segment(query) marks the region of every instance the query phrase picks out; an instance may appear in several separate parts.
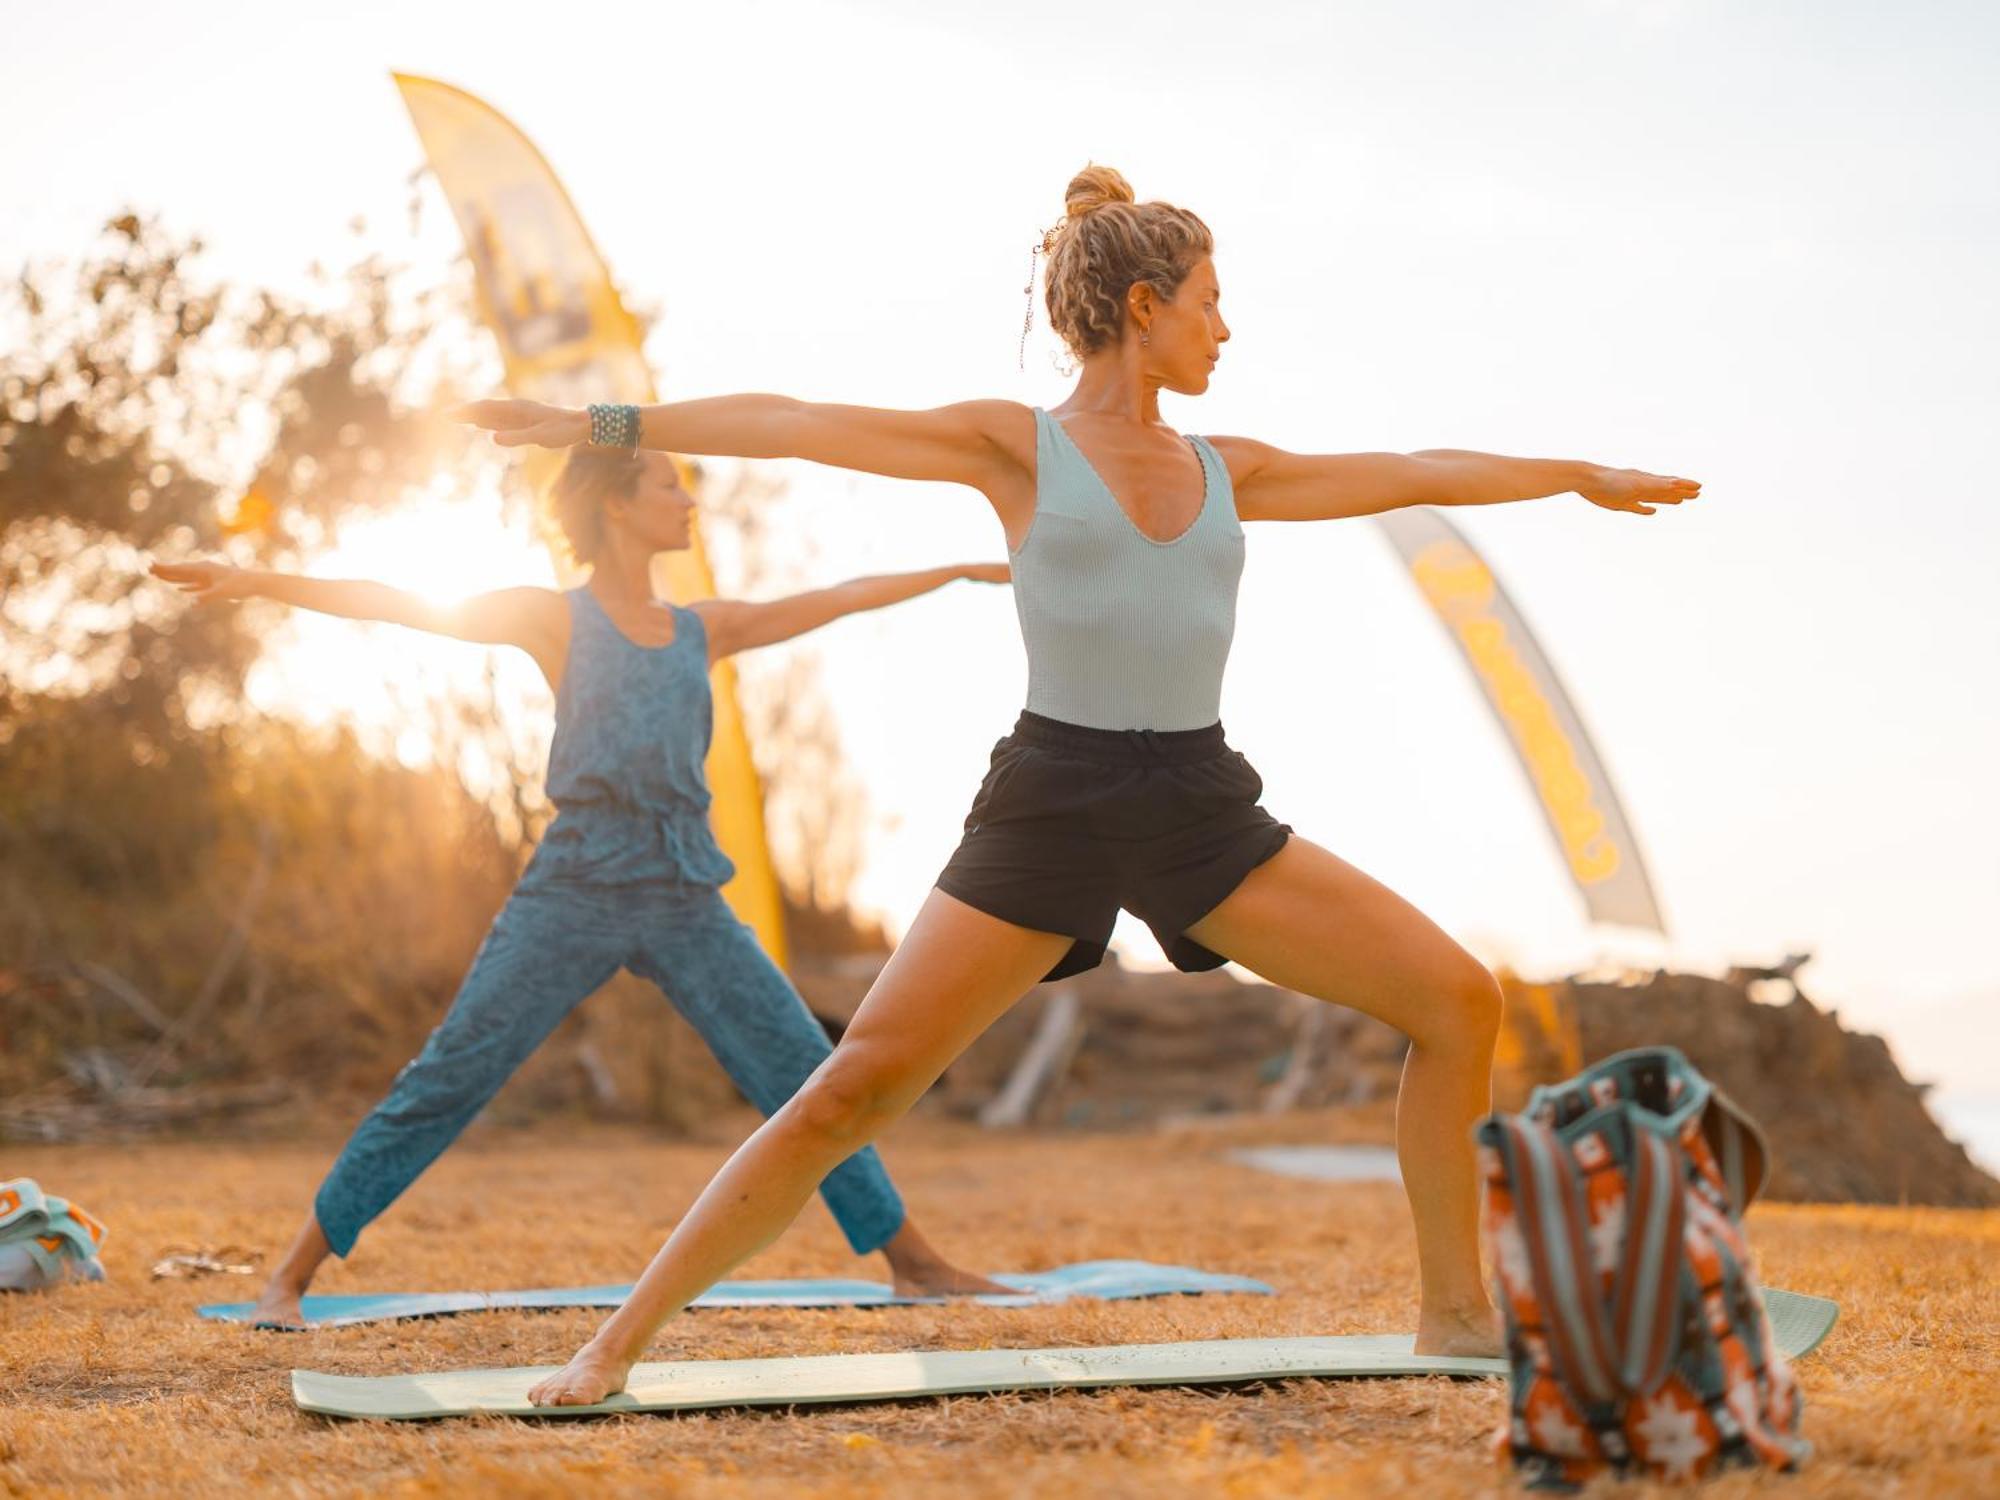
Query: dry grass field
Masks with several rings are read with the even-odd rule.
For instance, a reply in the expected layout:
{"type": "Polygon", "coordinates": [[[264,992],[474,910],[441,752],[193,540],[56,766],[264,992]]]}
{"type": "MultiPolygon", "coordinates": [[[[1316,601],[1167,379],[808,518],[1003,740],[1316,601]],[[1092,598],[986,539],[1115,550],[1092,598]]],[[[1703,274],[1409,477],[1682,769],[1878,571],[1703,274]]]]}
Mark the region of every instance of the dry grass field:
{"type": "MultiPolygon", "coordinates": [[[[8,1147],[0,1176],[32,1175],[110,1223],[109,1283],[0,1299],[0,1489],[11,1495],[662,1495],[695,1497],[1308,1495],[1397,1493],[1428,1498],[1508,1492],[1486,1445],[1502,1400],[1498,1385],[1439,1381],[1293,1382],[1227,1391],[1134,1389],[867,1406],[539,1423],[490,1418],[415,1425],[344,1423],[300,1415],[288,1401],[287,1371],[296,1365],[354,1374],[556,1362],[593,1328],[597,1312],[499,1313],[280,1336],[197,1321],[196,1303],[248,1297],[251,1279],[151,1280],[148,1266],[173,1248],[279,1245],[337,1144],[8,1147]]],[[[1263,1277],[1283,1294],[1000,1310],[973,1306],[694,1314],[668,1327],[653,1357],[732,1357],[917,1348],[1052,1345],[1393,1330],[1413,1323],[1413,1248],[1397,1188],[1291,1182],[1228,1162],[1221,1148],[1239,1138],[1319,1140],[1357,1128],[1351,1120],[1296,1118],[1248,1127],[1111,1137],[1001,1136],[927,1120],[909,1124],[886,1152],[922,1224],[964,1261],[999,1271],[1118,1256],[1178,1262],[1263,1277]]],[[[2000,1466],[2000,1407],[1991,1384],[2000,1352],[2000,1212],[1769,1207],[1751,1221],[1767,1281],[1840,1300],[1842,1324],[1802,1369],[1817,1460],[1798,1477],[1729,1476],[1708,1494],[1948,1496],[1992,1493],[2000,1466]]],[[[719,1159],[733,1121],[706,1142],[665,1144],[602,1128],[474,1132],[322,1278],[319,1291],[526,1287],[628,1280],[719,1159]]],[[[790,1235],[743,1275],[856,1274],[827,1214],[815,1204],[790,1235]]]]}

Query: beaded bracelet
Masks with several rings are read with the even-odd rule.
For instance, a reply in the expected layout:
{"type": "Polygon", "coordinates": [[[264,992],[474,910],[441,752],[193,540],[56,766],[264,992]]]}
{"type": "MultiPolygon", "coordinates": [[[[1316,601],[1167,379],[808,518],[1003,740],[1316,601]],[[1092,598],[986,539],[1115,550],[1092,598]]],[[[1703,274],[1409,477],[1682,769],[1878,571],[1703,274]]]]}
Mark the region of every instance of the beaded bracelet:
{"type": "Polygon", "coordinates": [[[593,403],[587,407],[590,427],[588,442],[593,446],[615,447],[634,452],[639,446],[640,432],[640,411],[637,405],[593,403]]]}

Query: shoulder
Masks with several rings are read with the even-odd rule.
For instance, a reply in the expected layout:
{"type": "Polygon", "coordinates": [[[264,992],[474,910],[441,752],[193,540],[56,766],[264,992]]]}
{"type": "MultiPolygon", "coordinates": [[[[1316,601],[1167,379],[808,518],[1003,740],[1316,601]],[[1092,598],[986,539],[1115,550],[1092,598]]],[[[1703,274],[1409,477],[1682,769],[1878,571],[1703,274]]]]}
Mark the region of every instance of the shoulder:
{"type": "Polygon", "coordinates": [[[1034,408],[1017,401],[1001,399],[973,399],[938,408],[942,412],[950,413],[988,433],[999,435],[1023,429],[1032,431],[1034,424],[1034,408]]]}
{"type": "Polygon", "coordinates": [[[749,601],[716,597],[697,599],[686,606],[676,606],[676,619],[684,627],[691,626],[698,638],[703,641],[712,662],[735,652],[738,634],[745,620],[755,612],[757,606],[749,601]]]}
{"type": "Polygon", "coordinates": [[[493,590],[481,597],[515,608],[545,612],[567,611],[571,592],[538,585],[516,585],[493,590]]]}
{"type": "Polygon", "coordinates": [[[576,598],[583,590],[568,591],[536,586],[504,591],[516,596],[522,617],[532,622],[534,631],[548,647],[559,652],[566,649],[573,626],[576,598]]]}
{"type": "Polygon", "coordinates": [[[570,592],[540,585],[512,585],[489,591],[480,596],[524,608],[566,608],[570,592]]]}
{"type": "Polygon", "coordinates": [[[1027,465],[1033,462],[1037,428],[1034,408],[1016,401],[997,399],[981,399],[957,403],[937,410],[962,426],[969,435],[975,435],[1005,455],[1027,465]]]}
{"type": "Polygon", "coordinates": [[[406,622],[434,632],[477,643],[518,647],[534,655],[553,683],[567,648],[571,626],[568,601],[558,591],[538,586],[515,586],[481,593],[451,604],[420,604],[420,617],[406,622]]]}
{"type": "Polygon", "coordinates": [[[459,603],[442,607],[446,615],[468,622],[476,622],[487,629],[510,627],[526,632],[566,629],[570,608],[568,600],[562,592],[541,586],[512,586],[477,594],[459,603]]]}
{"type": "Polygon", "coordinates": [[[1209,436],[1203,438],[1223,463],[1233,484],[1238,485],[1262,472],[1283,456],[1282,450],[1258,440],[1237,436],[1209,436]]]}
{"type": "Polygon", "coordinates": [[[538,586],[520,586],[497,591],[494,598],[538,630],[554,637],[564,636],[570,627],[573,605],[572,594],[561,590],[538,586]]]}

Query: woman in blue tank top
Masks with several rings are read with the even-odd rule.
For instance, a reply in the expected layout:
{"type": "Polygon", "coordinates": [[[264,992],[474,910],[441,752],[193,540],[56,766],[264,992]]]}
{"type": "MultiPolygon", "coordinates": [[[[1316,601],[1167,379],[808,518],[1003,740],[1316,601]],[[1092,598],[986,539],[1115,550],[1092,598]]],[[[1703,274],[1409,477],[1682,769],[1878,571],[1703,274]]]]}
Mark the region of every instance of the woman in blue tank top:
{"type": "MultiPolygon", "coordinates": [[[[326,1254],[348,1255],[358,1235],[446,1148],[574,1007],[624,967],[654,982],[701,1035],[742,1093],[767,1116],[790,1098],[832,1051],[825,1031],[719,892],[735,871],[710,832],[704,766],[712,729],[709,668],[729,654],[793,638],[838,618],[913,598],[959,578],[1006,581],[1004,565],[971,565],[863,579],[767,603],[706,599],[684,608],[654,598],[650,568],[655,555],[688,547],[693,503],[665,454],[575,453],[555,486],[557,515],[576,558],[592,567],[588,585],[565,592],[514,587],[444,606],[384,585],[240,570],[221,563],[155,564],[153,573],[205,599],[262,597],[329,614],[391,623],[528,652],[558,694],[547,786],[558,813],[479,950],[445,1018],[342,1150],[288,1253],[272,1272],[253,1317],[262,1326],[299,1326],[302,1297],[326,1254]]],[[[883,1251],[899,1291],[913,1295],[1009,1290],[946,1263],[913,1224],[875,1151],[848,1152],[822,1183],[823,1196],[856,1254],[883,1251]]]]}
{"type": "Polygon", "coordinates": [[[1328,521],[1416,505],[1493,504],[1575,492],[1602,509],[1645,515],[1698,494],[1695,482],[1579,461],[1523,459],[1460,450],[1303,456],[1246,438],[1186,438],[1163,424],[1158,394],[1205,392],[1228,337],[1208,227],[1187,209],[1136,200],[1118,173],[1093,166],[1070,183],[1065,221],[1045,239],[1048,314],[1081,365],[1076,390],[1048,412],[996,400],[901,412],[747,395],[585,413],[519,401],[476,402],[463,414],[507,445],[563,446],[605,439],[691,453],[798,458],[883,475],[960,484],[983,495],[1006,531],[1029,670],[1028,703],[974,800],[960,845],[828,1064],[736,1153],[668,1240],[626,1303],[533,1399],[546,1404],[590,1403],[617,1389],[662,1322],[782,1230],[829,1167],[905,1112],[958,1053],[1036,982],[1095,964],[1120,906],[1148,921],[1177,966],[1194,970],[1233,960],[1275,984],[1362,1010],[1402,1030],[1411,1042],[1397,1112],[1398,1149],[1421,1259],[1418,1352],[1496,1355],[1502,1341],[1480,1272],[1472,1124],[1487,1108],[1501,996],[1486,969],[1406,901],[1262,811],[1258,774],[1225,741],[1217,713],[1248,521],[1328,521]]]}

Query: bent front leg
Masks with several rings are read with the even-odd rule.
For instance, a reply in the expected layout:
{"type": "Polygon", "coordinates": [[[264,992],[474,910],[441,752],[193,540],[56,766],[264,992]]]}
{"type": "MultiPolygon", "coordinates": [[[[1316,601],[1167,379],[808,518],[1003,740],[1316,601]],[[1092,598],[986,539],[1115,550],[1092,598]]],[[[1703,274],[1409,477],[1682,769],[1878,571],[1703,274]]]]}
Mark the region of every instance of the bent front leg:
{"type": "Polygon", "coordinates": [[[796,1095],[773,1114],[725,1164],[646,1269],[631,1295],[566,1369],[530,1393],[539,1404],[589,1404],[616,1390],[664,1320],[782,1234],[823,1178],[908,1110],[953,1059],[1050,969],[1069,947],[1070,938],[1013,927],[934,890],[837,1046],[796,1095]]]}
{"type": "MultiPolygon", "coordinates": [[[[649,915],[642,956],[634,969],[659,986],[679,1013],[695,1028],[741,1093],[768,1119],[790,1101],[833,1052],[831,1041],[796,990],[717,892],[697,902],[666,904],[649,915]]],[[[864,1256],[882,1248],[905,1224],[905,1207],[875,1149],[868,1145],[831,1169],[819,1189],[854,1253],[864,1256]]]]}

